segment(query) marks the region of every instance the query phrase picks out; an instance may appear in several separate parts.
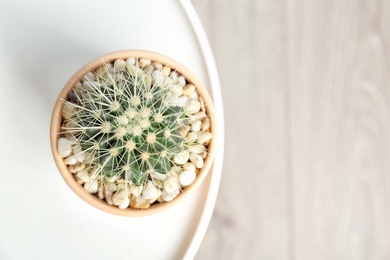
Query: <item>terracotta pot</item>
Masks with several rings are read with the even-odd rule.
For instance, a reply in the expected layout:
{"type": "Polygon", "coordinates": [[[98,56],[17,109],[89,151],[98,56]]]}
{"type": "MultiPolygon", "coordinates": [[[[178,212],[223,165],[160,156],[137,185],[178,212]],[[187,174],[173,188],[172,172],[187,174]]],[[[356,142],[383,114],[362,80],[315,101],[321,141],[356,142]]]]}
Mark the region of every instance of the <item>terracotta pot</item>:
{"type": "Polygon", "coordinates": [[[216,126],[215,113],[213,104],[208,92],[200,81],[196,78],[197,77],[181,64],[174,60],[161,54],[149,51],[137,50],[124,50],[104,55],[88,63],[74,74],[66,84],[59,95],[55,104],[52,116],[50,130],[50,137],[52,152],[57,166],[62,176],[71,189],[84,200],[95,207],[109,213],[124,216],[144,216],[154,214],[166,210],[184,200],[185,197],[198,187],[210,171],[213,161],[215,153],[215,146],[216,126]],[[84,190],[82,186],[76,182],[73,174],[69,171],[68,166],[64,163],[64,159],[58,154],[57,147],[57,141],[60,136],[60,126],[63,121],[61,111],[62,111],[63,101],[67,99],[68,94],[72,89],[76,83],[80,81],[86,73],[93,71],[102,65],[102,60],[107,63],[112,62],[117,59],[126,59],[130,57],[139,58],[145,58],[162,63],[164,65],[168,65],[182,75],[187,81],[195,86],[198,93],[203,99],[206,107],[207,113],[211,121],[210,132],[214,135],[208,147],[208,155],[201,170],[192,184],[184,189],[176,198],[169,202],[165,202],[152,205],[150,208],[142,210],[129,208],[125,209],[119,209],[118,207],[110,205],[84,190]]]}

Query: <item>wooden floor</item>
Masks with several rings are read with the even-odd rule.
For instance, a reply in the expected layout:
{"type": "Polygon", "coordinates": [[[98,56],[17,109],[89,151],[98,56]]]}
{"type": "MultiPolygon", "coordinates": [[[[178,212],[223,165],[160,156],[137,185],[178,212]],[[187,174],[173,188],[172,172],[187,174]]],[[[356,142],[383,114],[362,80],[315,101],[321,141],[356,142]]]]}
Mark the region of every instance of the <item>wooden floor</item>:
{"type": "Polygon", "coordinates": [[[220,73],[224,102],[226,126],[226,144],[224,170],[217,204],[206,237],[195,259],[390,259],[390,2],[370,0],[246,0],[192,0],[209,37],[220,73]]]}

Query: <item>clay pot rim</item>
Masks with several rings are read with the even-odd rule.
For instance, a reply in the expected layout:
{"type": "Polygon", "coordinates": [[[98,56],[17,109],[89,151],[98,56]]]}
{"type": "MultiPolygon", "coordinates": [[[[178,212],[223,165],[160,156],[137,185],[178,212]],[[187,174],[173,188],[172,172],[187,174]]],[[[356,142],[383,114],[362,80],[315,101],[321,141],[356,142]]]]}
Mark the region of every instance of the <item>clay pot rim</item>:
{"type": "Polygon", "coordinates": [[[151,215],[167,210],[181,202],[193,191],[201,184],[211,169],[215,154],[217,126],[216,127],[215,109],[212,100],[203,84],[193,73],[180,63],[162,54],[150,51],[142,50],[123,50],[103,55],[89,62],[76,72],[65,85],[58,97],[53,110],[50,127],[50,140],[53,156],[58,169],[65,181],[72,190],[86,202],[99,209],[115,215],[133,217],[139,217],[151,215]],[[147,209],[142,210],[129,208],[125,209],[119,209],[118,207],[110,205],[84,190],[82,186],[76,182],[73,175],[64,162],[63,158],[59,156],[57,149],[57,143],[62,117],[61,112],[63,104],[63,100],[67,99],[67,94],[77,82],[79,82],[85,74],[96,69],[101,66],[103,62],[109,63],[117,59],[126,59],[130,57],[139,58],[145,58],[159,62],[172,68],[185,77],[187,81],[195,86],[198,93],[203,100],[206,107],[206,111],[210,119],[210,131],[213,135],[208,148],[208,155],[201,170],[192,184],[184,189],[176,198],[171,201],[152,205],[147,209]]]}

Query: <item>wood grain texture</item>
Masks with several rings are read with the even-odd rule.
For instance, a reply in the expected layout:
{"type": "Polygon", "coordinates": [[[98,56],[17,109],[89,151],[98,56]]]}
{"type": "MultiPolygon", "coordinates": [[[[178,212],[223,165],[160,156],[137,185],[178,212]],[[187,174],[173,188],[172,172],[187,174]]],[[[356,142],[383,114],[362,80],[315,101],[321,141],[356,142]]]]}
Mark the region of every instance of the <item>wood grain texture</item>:
{"type": "Polygon", "coordinates": [[[290,203],[288,167],[288,136],[286,116],[287,71],[285,38],[286,34],[284,11],[285,7],[278,1],[247,1],[231,0],[229,1],[194,1],[209,36],[220,73],[226,120],[226,147],[224,168],[218,200],[207,236],[197,256],[198,259],[254,259],[258,257],[286,259],[290,253],[290,227],[291,222],[289,208],[290,203]]]}
{"type": "Polygon", "coordinates": [[[294,222],[296,253],[296,259],[390,259],[390,203],[390,170],[388,161],[390,157],[390,113],[389,58],[388,51],[390,50],[389,33],[385,25],[390,23],[389,9],[381,5],[386,1],[339,1],[303,1],[298,5],[291,1],[289,11],[289,23],[290,29],[289,48],[291,123],[291,134],[292,146],[291,150],[294,198],[294,222]]]}
{"type": "Polygon", "coordinates": [[[192,0],[204,25],[215,55],[221,78],[226,118],[226,153],[223,176],[216,208],[207,234],[196,259],[390,259],[390,29],[390,1],[318,0],[252,1],[192,0]]]}

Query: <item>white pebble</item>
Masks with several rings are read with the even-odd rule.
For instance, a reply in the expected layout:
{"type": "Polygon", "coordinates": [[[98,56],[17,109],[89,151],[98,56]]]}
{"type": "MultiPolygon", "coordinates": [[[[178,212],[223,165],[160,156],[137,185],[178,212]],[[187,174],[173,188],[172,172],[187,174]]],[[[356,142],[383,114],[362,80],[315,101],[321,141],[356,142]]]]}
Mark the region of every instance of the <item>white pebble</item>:
{"type": "Polygon", "coordinates": [[[123,209],[128,208],[130,204],[130,200],[129,197],[126,197],[122,203],[117,206],[121,209],[123,209]]]}
{"type": "Polygon", "coordinates": [[[125,183],[121,180],[120,179],[117,183],[117,186],[118,190],[124,190],[125,188],[125,183]]]}
{"type": "Polygon", "coordinates": [[[170,78],[168,77],[164,77],[163,86],[165,88],[170,88],[174,85],[174,81],[170,78]]]}
{"type": "Polygon", "coordinates": [[[87,78],[91,80],[95,80],[95,75],[91,72],[89,72],[83,76],[85,77],[83,78],[87,78]]]}
{"type": "Polygon", "coordinates": [[[201,111],[202,112],[199,112],[193,115],[194,119],[198,120],[202,120],[202,119],[207,117],[207,116],[205,112],[201,111]]]}
{"type": "Polygon", "coordinates": [[[212,134],[209,132],[199,131],[198,134],[197,142],[201,144],[202,144],[208,141],[212,138],[212,134]]]}
{"type": "Polygon", "coordinates": [[[194,171],[195,173],[196,169],[196,166],[191,162],[189,162],[183,165],[183,170],[188,171],[194,171]]]}
{"type": "Polygon", "coordinates": [[[78,162],[83,162],[85,158],[85,153],[84,153],[79,145],[75,145],[73,148],[73,153],[78,162]]]}
{"type": "Polygon", "coordinates": [[[150,74],[154,71],[154,67],[152,65],[148,65],[150,66],[146,66],[144,69],[144,71],[146,74],[150,74]]]}
{"type": "Polygon", "coordinates": [[[153,183],[152,181],[147,181],[146,187],[143,190],[141,195],[141,199],[146,200],[155,199],[155,201],[158,197],[158,193],[157,189],[153,183]]]}
{"type": "MultiPolygon", "coordinates": [[[[122,190],[123,188],[127,196],[129,196],[131,194],[132,190],[133,187],[127,182],[124,182],[122,188],[122,190]]],[[[118,180],[119,182],[123,182],[123,179],[122,181],[119,177],[118,180]]]]}
{"type": "Polygon", "coordinates": [[[164,189],[164,191],[162,191],[161,196],[162,199],[167,202],[173,200],[180,192],[180,190],[178,189],[176,190],[175,191],[171,193],[167,193],[164,189]]]}
{"type": "Polygon", "coordinates": [[[140,187],[133,187],[130,191],[132,195],[136,197],[140,197],[143,190],[143,186],[138,186],[140,187]]]}
{"type": "Polygon", "coordinates": [[[186,137],[188,134],[190,130],[190,127],[186,125],[180,127],[179,126],[178,131],[182,137],[186,137]]]}
{"type": "Polygon", "coordinates": [[[180,173],[182,169],[182,166],[178,166],[174,165],[173,167],[172,165],[171,171],[174,173],[180,173]]]}
{"type": "Polygon", "coordinates": [[[156,70],[152,72],[153,83],[157,85],[157,86],[161,86],[162,85],[164,80],[164,76],[163,76],[161,71],[160,70],[156,70]]]}
{"type": "Polygon", "coordinates": [[[150,90],[152,83],[152,79],[151,75],[145,75],[145,77],[143,78],[146,90],[150,90]]]}
{"type": "Polygon", "coordinates": [[[178,85],[173,85],[170,89],[170,90],[173,94],[177,96],[181,96],[182,95],[182,91],[183,91],[182,87],[178,85]]]}
{"type": "Polygon", "coordinates": [[[134,59],[136,58],[128,58],[126,61],[127,66],[135,65],[136,60],[134,59]]]}
{"type": "Polygon", "coordinates": [[[108,190],[105,190],[104,192],[104,196],[106,201],[109,205],[113,205],[112,192],[108,190]]]}
{"type": "Polygon", "coordinates": [[[149,203],[152,204],[161,196],[161,190],[159,189],[157,189],[157,197],[153,198],[148,200],[149,203]]]}
{"type": "Polygon", "coordinates": [[[185,108],[185,112],[189,114],[194,114],[198,112],[199,112],[200,108],[200,102],[196,100],[191,100],[190,103],[187,104],[185,108]]]}
{"type": "Polygon", "coordinates": [[[191,153],[189,159],[190,157],[190,161],[193,162],[197,169],[198,167],[199,169],[203,167],[204,163],[203,159],[200,155],[195,153],[191,153]]]}
{"type": "Polygon", "coordinates": [[[205,112],[206,110],[205,109],[205,105],[202,97],[199,97],[199,101],[201,105],[201,111],[205,112]]]}
{"type": "Polygon", "coordinates": [[[102,184],[100,185],[98,185],[98,198],[100,199],[104,199],[104,189],[102,184]]]}
{"type": "Polygon", "coordinates": [[[58,151],[59,155],[63,158],[64,158],[70,155],[72,151],[71,147],[71,143],[68,139],[64,138],[59,138],[57,143],[58,151]]]}
{"type": "Polygon", "coordinates": [[[168,92],[165,98],[164,102],[167,102],[165,103],[172,105],[170,106],[175,106],[175,105],[178,101],[178,97],[172,93],[170,92],[168,92]]]}
{"type": "Polygon", "coordinates": [[[101,77],[105,75],[106,71],[104,66],[100,66],[102,67],[97,68],[95,71],[96,74],[101,77]]]}
{"type": "Polygon", "coordinates": [[[64,134],[66,139],[73,144],[77,142],[78,141],[76,137],[71,133],[66,133],[64,134]]]}
{"type": "Polygon", "coordinates": [[[76,173],[76,177],[84,182],[88,182],[90,178],[88,172],[89,171],[83,170],[80,171],[76,173]]]}
{"type": "Polygon", "coordinates": [[[143,74],[143,70],[135,66],[131,65],[129,66],[127,66],[127,68],[130,74],[137,77],[142,77],[144,73],[143,74]]]}
{"type": "Polygon", "coordinates": [[[168,178],[170,179],[165,180],[163,185],[164,191],[168,193],[172,193],[176,190],[180,188],[179,187],[178,184],[177,179],[173,178],[168,178]]]}
{"type": "Polygon", "coordinates": [[[161,70],[162,68],[162,64],[158,62],[154,61],[152,63],[153,67],[157,70],[161,70]]]}
{"type": "Polygon", "coordinates": [[[145,67],[151,64],[151,60],[143,58],[139,59],[139,66],[141,67],[145,67]]]}
{"type": "Polygon", "coordinates": [[[65,128],[69,130],[74,131],[74,129],[79,127],[77,123],[76,125],[76,123],[72,121],[68,121],[65,125],[65,128]]]}
{"type": "Polygon", "coordinates": [[[177,164],[183,164],[187,162],[189,158],[189,152],[185,150],[184,150],[180,152],[173,157],[173,162],[177,164]]]}
{"type": "Polygon", "coordinates": [[[118,191],[113,195],[113,201],[114,205],[119,205],[126,201],[127,196],[128,197],[125,191],[123,189],[118,191]]]}
{"type": "Polygon", "coordinates": [[[208,130],[210,127],[210,119],[208,118],[204,118],[202,122],[202,125],[201,130],[204,131],[208,130]]]}
{"type": "Polygon", "coordinates": [[[169,77],[176,83],[177,83],[178,73],[175,71],[171,72],[171,73],[169,77]]]}
{"type": "Polygon", "coordinates": [[[191,130],[194,132],[196,132],[200,131],[202,123],[201,121],[197,120],[193,122],[192,122],[191,126],[191,130]]]}
{"type": "Polygon", "coordinates": [[[166,178],[166,174],[162,174],[157,172],[152,172],[151,174],[152,178],[159,180],[165,180],[166,178]]]}
{"type": "Polygon", "coordinates": [[[195,91],[195,86],[191,84],[188,84],[184,86],[183,89],[183,95],[186,95],[187,96],[191,94],[195,91]]]}
{"type": "Polygon", "coordinates": [[[197,92],[196,91],[192,92],[189,96],[188,94],[189,99],[194,101],[198,101],[199,97],[197,92]]]}
{"type": "Polygon", "coordinates": [[[117,187],[114,183],[107,183],[105,187],[105,189],[111,192],[116,192],[118,188],[117,187]]]}
{"type": "Polygon", "coordinates": [[[185,96],[181,96],[171,105],[173,106],[184,107],[188,104],[189,100],[189,98],[185,96]]]}
{"type": "Polygon", "coordinates": [[[87,90],[94,90],[98,88],[99,84],[97,81],[90,81],[88,80],[83,82],[83,87],[87,90]]]}
{"type": "MultiPolygon", "coordinates": [[[[154,183],[156,187],[156,188],[161,189],[163,189],[163,181],[155,181],[154,183]]],[[[154,180],[156,180],[155,178],[154,180]]]]}
{"type": "Polygon", "coordinates": [[[162,74],[165,76],[169,76],[171,71],[171,68],[166,66],[162,69],[162,74]]]}
{"type": "Polygon", "coordinates": [[[184,77],[183,76],[179,76],[178,78],[177,76],[177,81],[178,85],[181,85],[179,86],[184,87],[186,85],[186,81],[184,77]]]}
{"type": "Polygon", "coordinates": [[[191,145],[188,147],[188,151],[191,153],[201,154],[202,153],[206,151],[206,147],[204,145],[200,144],[193,144],[195,145],[191,145]]]}
{"type": "Polygon", "coordinates": [[[109,178],[107,178],[107,180],[109,183],[113,183],[119,178],[117,177],[119,176],[115,175],[109,178]]]}
{"type": "Polygon", "coordinates": [[[127,65],[125,60],[121,59],[117,59],[116,61],[115,59],[114,66],[114,70],[117,71],[123,71],[125,69],[126,65],[127,65]]]}
{"type": "Polygon", "coordinates": [[[73,89],[75,93],[76,92],[78,94],[80,94],[83,89],[83,86],[81,82],[77,82],[73,89]]]}
{"type": "Polygon", "coordinates": [[[195,171],[183,171],[179,176],[179,181],[181,185],[186,186],[190,185],[195,180],[196,176],[196,175],[195,171]]]}
{"type": "Polygon", "coordinates": [[[98,190],[98,184],[96,180],[92,180],[94,181],[89,181],[84,184],[84,189],[90,193],[96,193],[98,190]]]}
{"type": "Polygon", "coordinates": [[[76,157],[72,155],[72,156],[67,157],[64,161],[66,163],[64,164],[70,165],[74,165],[78,162],[76,157]]]}
{"type": "Polygon", "coordinates": [[[195,132],[189,132],[186,138],[188,141],[195,141],[197,138],[197,133],[195,132]]]}
{"type": "Polygon", "coordinates": [[[104,67],[105,72],[106,70],[111,73],[114,73],[114,67],[112,63],[107,63],[104,65],[105,69],[104,67]]]}
{"type": "Polygon", "coordinates": [[[72,173],[76,173],[84,169],[86,165],[84,164],[86,163],[78,163],[74,165],[70,165],[69,167],[69,171],[72,173]]]}
{"type": "Polygon", "coordinates": [[[70,119],[76,114],[76,110],[75,105],[69,102],[65,102],[62,109],[62,116],[66,119],[70,119]]]}

